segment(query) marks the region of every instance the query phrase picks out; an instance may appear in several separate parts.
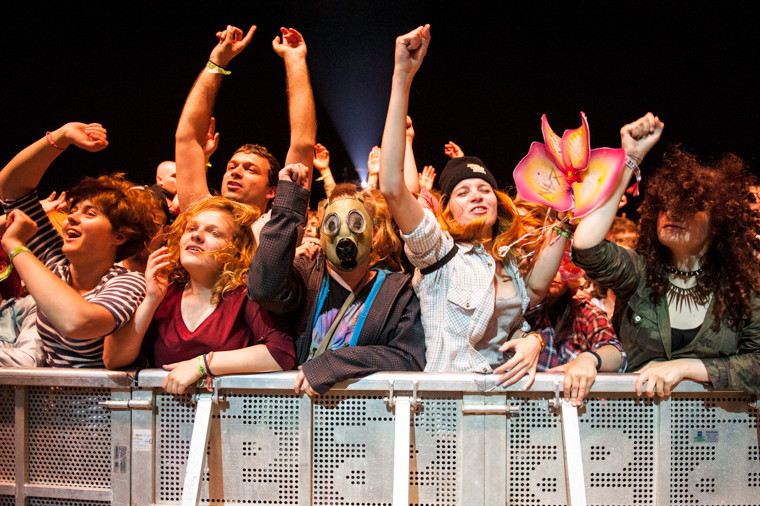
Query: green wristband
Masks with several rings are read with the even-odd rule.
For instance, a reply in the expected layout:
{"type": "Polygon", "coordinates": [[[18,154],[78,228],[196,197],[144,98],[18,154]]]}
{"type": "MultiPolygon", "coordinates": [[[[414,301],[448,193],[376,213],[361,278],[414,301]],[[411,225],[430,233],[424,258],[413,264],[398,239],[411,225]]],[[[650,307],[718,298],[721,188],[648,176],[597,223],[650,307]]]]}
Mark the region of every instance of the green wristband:
{"type": "Polygon", "coordinates": [[[201,377],[206,376],[206,370],[204,364],[203,356],[199,355],[197,358],[199,374],[200,372],[201,376],[201,377]]]}
{"type": "Polygon", "coordinates": [[[30,249],[28,247],[24,246],[20,246],[15,248],[8,254],[9,261],[9,265],[13,263],[14,258],[19,254],[25,252],[32,253],[30,249]]]}

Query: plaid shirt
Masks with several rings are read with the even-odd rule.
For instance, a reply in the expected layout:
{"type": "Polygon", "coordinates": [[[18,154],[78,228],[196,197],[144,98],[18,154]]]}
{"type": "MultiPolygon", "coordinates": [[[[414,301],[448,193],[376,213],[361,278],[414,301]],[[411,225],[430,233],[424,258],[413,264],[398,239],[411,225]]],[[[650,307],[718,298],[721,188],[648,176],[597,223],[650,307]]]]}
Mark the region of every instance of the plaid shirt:
{"type": "Polygon", "coordinates": [[[569,338],[557,337],[552,327],[547,327],[540,331],[546,345],[539,358],[537,370],[540,372],[569,362],[585,351],[594,351],[606,345],[615,346],[622,354],[621,364],[618,372],[624,372],[627,367],[627,356],[612,327],[611,322],[605,311],[594,305],[589,298],[578,293],[571,299],[575,315],[572,333],[569,338]]]}
{"type": "MultiPolygon", "coordinates": [[[[413,287],[420,301],[423,325],[425,330],[426,356],[426,372],[492,372],[487,359],[474,348],[482,338],[493,315],[495,295],[494,279],[496,259],[481,245],[458,243],[458,252],[448,263],[431,273],[424,275],[419,270],[434,264],[452,249],[454,241],[450,234],[442,230],[432,212],[425,210],[425,217],[416,229],[407,235],[403,235],[407,257],[416,268],[413,280],[413,287]]],[[[527,309],[529,302],[524,282],[515,266],[511,264],[505,267],[522,299],[522,313],[527,309]]],[[[524,330],[529,330],[528,325],[524,323],[524,330]]]]}

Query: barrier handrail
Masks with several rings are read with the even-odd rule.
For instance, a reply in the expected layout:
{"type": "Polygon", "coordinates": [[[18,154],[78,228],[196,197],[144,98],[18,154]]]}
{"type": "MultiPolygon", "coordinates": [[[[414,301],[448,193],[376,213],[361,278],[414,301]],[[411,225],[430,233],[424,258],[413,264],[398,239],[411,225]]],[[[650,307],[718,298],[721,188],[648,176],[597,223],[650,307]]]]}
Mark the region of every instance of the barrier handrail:
{"type": "MultiPolygon", "coordinates": [[[[389,381],[394,380],[396,390],[406,391],[411,390],[414,381],[418,382],[418,391],[439,392],[460,391],[464,393],[509,392],[521,391],[527,380],[523,378],[515,384],[505,389],[500,386],[494,388],[498,376],[493,374],[461,373],[388,372],[378,372],[362,378],[353,379],[335,384],[332,390],[348,391],[365,390],[387,390],[389,381]]],[[[244,375],[231,375],[218,377],[218,389],[259,389],[292,390],[297,371],[286,371],[244,375]]],[[[626,373],[599,373],[590,393],[600,392],[615,393],[635,393],[636,374],[626,373]]],[[[563,373],[538,373],[532,386],[527,392],[555,392],[558,386],[562,389],[563,373]]],[[[159,388],[168,372],[160,369],[143,369],[138,372],[136,386],[142,388],[159,388]]],[[[715,392],[700,382],[683,381],[672,390],[677,393],[688,392],[715,392]]]]}
{"type": "Polygon", "coordinates": [[[134,369],[123,371],[111,371],[103,369],[57,368],[40,367],[38,368],[0,368],[0,385],[35,386],[101,387],[112,388],[127,388],[135,386],[135,382],[138,370],[134,369]]]}

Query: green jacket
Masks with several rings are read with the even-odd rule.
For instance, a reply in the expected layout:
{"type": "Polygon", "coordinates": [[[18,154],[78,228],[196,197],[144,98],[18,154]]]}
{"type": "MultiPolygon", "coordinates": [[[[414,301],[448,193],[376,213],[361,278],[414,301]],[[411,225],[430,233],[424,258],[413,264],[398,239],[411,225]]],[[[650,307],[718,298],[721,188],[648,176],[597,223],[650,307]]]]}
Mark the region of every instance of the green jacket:
{"type": "Polygon", "coordinates": [[[728,319],[722,322],[716,333],[713,328],[712,300],[697,336],[685,347],[675,352],[671,350],[671,330],[667,303],[665,297],[656,304],[651,302],[651,290],[646,284],[645,259],[634,251],[626,249],[608,241],[604,241],[598,245],[584,250],[573,249],[574,263],[586,271],[587,275],[601,285],[614,291],[617,296],[614,315],[612,319],[614,329],[618,335],[628,355],[629,370],[635,371],[654,359],[660,361],[683,358],[698,358],[705,364],[713,389],[743,390],[756,393],[760,391],[760,299],[755,295],[752,299],[752,315],[750,319],[740,321],[735,331],[731,329],[735,321],[728,319]]]}

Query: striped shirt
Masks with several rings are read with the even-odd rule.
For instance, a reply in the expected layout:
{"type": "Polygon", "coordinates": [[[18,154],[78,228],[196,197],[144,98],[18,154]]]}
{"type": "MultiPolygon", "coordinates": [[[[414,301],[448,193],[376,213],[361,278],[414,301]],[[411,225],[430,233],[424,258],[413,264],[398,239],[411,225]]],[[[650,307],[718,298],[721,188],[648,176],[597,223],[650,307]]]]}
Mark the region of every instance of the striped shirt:
{"type": "MultiPolygon", "coordinates": [[[[496,259],[480,244],[457,243],[458,251],[450,261],[433,272],[423,275],[420,270],[432,265],[445,256],[453,248],[454,241],[448,232],[443,231],[431,211],[426,209],[424,218],[417,228],[408,235],[402,233],[408,258],[416,268],[413,280],[413,287],[420,301],[422,321],[425,332],[427,372],[492,372],[489,360],[476,349],[484,338],[490,321],[494,314],[495,294],[494,276],[496,259]]],[[[510,263],[504,267],[522,301],[520,314],[527,309],[529,302],[524,282],[514,264],[510,263]]],[[[525,323],[523,330],[530,329],[525,323]]]]}
{"type": "MultiPolygon", "coordinates": [[[[102,306],[110,312],[115,321],[114,331],[129,321],[144,297],[145,291],[145,282],[142,274],[114,265],[106,273],[94,289],[81,295],[88,302],[102,306]]],[[[37,328],[42,341],[48,366],[63,367],[104,368],[102,357],[105,335],[91,339],[73,339],[63,335],[38,307],[37,316],[37,328]]],[[[38,225],[38,231],[27,245],[46,267],[58,277],[70,284],[70,263],[61,251],[63,240],[50,222],[40,204],[35,190],[20,199],[1,203],[7,213],[16,208],[23,211],[38,225]]]]}

